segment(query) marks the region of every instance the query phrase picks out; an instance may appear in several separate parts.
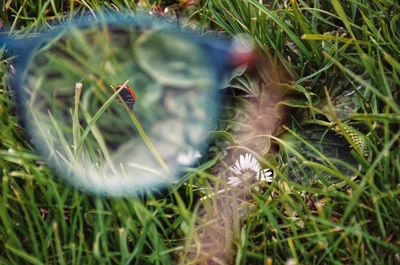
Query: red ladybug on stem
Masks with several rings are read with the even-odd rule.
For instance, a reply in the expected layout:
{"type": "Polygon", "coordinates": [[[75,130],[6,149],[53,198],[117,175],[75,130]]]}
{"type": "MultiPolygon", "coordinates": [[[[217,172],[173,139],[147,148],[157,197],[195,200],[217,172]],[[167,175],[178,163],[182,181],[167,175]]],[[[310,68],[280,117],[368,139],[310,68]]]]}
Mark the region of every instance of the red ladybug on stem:
{"type": "Polygon", "coordinates": [[[119,96],[120,100],[124,102],[128,107],[131,111],[133,111],[135,110],[136,100],[136,96],[132,88],[125,84],[126,85],[118,85],[116,88],[117,92],[120,88],[119,96]]]}

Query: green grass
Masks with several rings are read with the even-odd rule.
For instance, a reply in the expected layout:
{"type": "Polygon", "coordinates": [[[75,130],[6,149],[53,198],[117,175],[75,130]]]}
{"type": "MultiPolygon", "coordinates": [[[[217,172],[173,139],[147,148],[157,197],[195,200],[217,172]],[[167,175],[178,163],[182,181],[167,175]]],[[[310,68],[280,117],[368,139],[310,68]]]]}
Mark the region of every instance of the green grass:
{"type": "MultiPolygon", "coordinates": [[[[81,192],[62,182],[34,151],[16,115],[16,106],[12,99],[12,93],[6,84],[6,74],[9,70],[9,57],[0,61],[1,84],[0,89],[0,161],[1,177],[0,200],[0,264],[219,264],[283,264],[291,258],[297,264],[400,264],[400,126],[400,62],[400,8],[396,2],[388,0],[368,1],[289,1],[286,7],[282,1],[270,1],[266,6],[255,0],[232,1],[206,0],[191,10],[191,18],[206,29],[223,30],[229,34],[248,33],[268,57],[266,66],[260,68],[257,76],[238,76],[232,80],[228,104],[222,107],[218,130],[209,134],[215,145],[210,150],[210,160],[190,172],[164,196],[150,196],[145,199],[97,197],[81,192]],[[227,188],[223,176],[238,152],[253,152],[265,167],[273,168],[276,179],[273,183],[236,194],[227,188]],[[283,93],[287,93],[279,99],[278,106],[286,106],[284,124],[276,123],[274,136],[269,136],[267,103],[270,93],[283,93]],[[264,71],[272,62],[278,70],[264,71]]],[[[136,10],[135,1],[44,1],[3,1],[1,18],[7,28],[20,33],[37,31],[39,27],[49,28],[54,20],[65,20],[63,12],[93,12],[113,8],[136,10]]],[[[73,131],[76,138],[82,137],[81,131],[73,131]]]]}

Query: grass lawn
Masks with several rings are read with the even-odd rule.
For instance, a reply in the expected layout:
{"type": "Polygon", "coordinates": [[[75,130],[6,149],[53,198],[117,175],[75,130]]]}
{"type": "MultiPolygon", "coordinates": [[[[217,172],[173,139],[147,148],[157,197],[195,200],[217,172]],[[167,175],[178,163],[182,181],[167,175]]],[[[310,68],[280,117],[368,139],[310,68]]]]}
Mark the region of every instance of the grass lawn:
{"type": "MultiPolygon", "coordinates": [[[[41,29],[49,29],[77,14],[91,15],[106,10],[164,14],[173,21],[178,13],[181,26],[189,25],[208,33],[236,36],[240,33],[247,33],[263,55],[254,71],[237,68],[229,83],[221,92],[225,97],[215,131],[208,132],[209,149],[202,153],[201,164],[186,174],[181,181],[170,186],[162,196],[149,194],[145,198],[98,196],[81,191],[64,182],[36,152],[17,114],[18,108],[7,80],[13,71],[12,58],[0,50],[0,264],[301,264],[400,264],[400,5],[396,0],[266,1],[251,0],[157,1],[110,0],[5,0],[0,3],[0,30],[14,34],[33,34],[41,29]],[[244,181],[256,177],[259,181],[244,181]]],[[[131,115],[135,127],[139,121],[131,115]]]]}

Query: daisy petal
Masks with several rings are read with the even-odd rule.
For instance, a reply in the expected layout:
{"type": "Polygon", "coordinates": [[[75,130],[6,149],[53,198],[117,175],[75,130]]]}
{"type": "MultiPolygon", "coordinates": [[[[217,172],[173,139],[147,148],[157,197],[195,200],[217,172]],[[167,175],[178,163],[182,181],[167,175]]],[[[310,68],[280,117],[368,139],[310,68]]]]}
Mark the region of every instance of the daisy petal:
{"type": "Polygon", "coordinates": [[[267,168],[269,169],[264,169],[263,172],[264,176],[268,176],[272,175],[272,173],[271,169],[267,168]]]}
{"type": "Polygon", "coordinates": [[[239,160],[236,160],[235,166],[237,170],[237,171],[241,172],[242,170],[241,166],[239,162],[239,160]]]}
{"type": "Polygon", "coordinates": [[[271,178],[272,172],[269,170],[271,169],[263,169],[265,170],[261,171],[257,174],[257,178],[259,181],[272,182],[273,180],[272,176],[271,178]]]}
{"type": "Polygon", "coordinates": [[[254,165],[259,168],[260,168],[260,164],[258,160],[254,157],[253,156],[254,165]]]}
{"type": "Polygon", "coordinates": [[[251,154],[247,153],[245,157],[246,166],[247,168],[251,168],[252,157],[251,154]]]}
{"type": "Polygon", "coordinates": [[[236,175],[240,174],[240,170],[239,172],[235,167],[231,167],[230,170],[236,175]]]}
{"type": "Polygon", "coordinates": [[[242,155],[240,155],[240,164],[242,168],[243,169],[247,169],[245,167],[244,156],[242,155]]]}
{"type": "Polygon", "coordinates": [[[232,186],[236,186],[240,184],[241,180],[237,177],[229,177],[228,180],[227,184],[232,186]]]}
{"type": "Polygon", "coordinates": [[[258,161],[257,162],[256,158],[253,157],[253,164],[252,162],[253,171],[258,172],[260,169],[260,165],[258,161]]]}

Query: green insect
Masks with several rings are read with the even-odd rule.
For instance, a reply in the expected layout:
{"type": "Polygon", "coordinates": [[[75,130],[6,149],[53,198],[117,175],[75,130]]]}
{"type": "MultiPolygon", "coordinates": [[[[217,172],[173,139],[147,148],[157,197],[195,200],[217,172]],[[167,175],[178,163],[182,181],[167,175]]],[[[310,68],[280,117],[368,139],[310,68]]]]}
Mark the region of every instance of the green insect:
{"type": "Polygon", "coordinates": [[[359,153],[366,157],[368,156],[369,152],[365,139],[364,140],[365,136],[363,134],[353,127],[347,124],[343,123],[339,124],[341,125],[335,125],[333,128],[334,131],[339,134],[342,135],[347,138],[350,142],[353,148],[359,153]]]}

